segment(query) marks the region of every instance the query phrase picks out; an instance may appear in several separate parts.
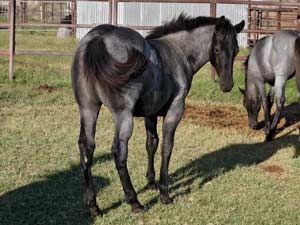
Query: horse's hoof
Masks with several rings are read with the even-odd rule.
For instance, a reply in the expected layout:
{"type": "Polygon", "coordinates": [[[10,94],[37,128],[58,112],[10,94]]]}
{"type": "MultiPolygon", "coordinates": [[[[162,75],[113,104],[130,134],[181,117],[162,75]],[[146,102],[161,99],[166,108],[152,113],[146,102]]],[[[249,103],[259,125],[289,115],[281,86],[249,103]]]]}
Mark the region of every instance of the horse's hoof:
{"type": "Polygon", "coordinates": [[[273,139],[273,135],[266,135],[264,142],[271,142],[273,139]]]}
{"type": "Polygon", "coordinates": [[[146,209],[144,206],[139,203],[134,203],[130,206],[132,206],[132,212],[135,213],[140,213],[145,211],[146,209]]]}
{"type": "Polygon", "coordinates": [[[161,195],[160,197],[161,203],[167,205],[173,203],[173,198],[170,198],[169,195],[161,195]]]}
{"type": "Polygon", "coordinates": [[[100,216],[104,215],[103,214],[101,210],[100,210],[98,206],[94,206],[89,208],[91,216],[94,218],[100,216]]]}
{"type": "Polygon", "coordinates": [[[146,190],[150,190],[153,191],[158,190],[158,187],[157,183],[153,182],[149,183],[148,183],[146,187],[146,190]]]}
{"type": "Polygon", "coordinates": [[[273,140],[275,136],[276,132],[276,130],[275,129],[271,129],[270,131],[266,133],[265,142],[269,142],[273,140]]]}

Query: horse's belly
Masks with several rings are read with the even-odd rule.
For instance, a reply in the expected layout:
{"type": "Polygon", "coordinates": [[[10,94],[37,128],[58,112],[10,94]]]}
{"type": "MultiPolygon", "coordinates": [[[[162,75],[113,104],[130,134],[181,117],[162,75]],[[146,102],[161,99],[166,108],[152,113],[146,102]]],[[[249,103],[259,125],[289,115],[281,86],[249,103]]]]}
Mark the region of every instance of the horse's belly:
{"type": "Polygon", "coordinates": [[[134,112],[134,116],[139,116],[143,117],[150,116],[164,116],[169,106],[171,100],[170,98],[171,94],[169,91],[165,90],[163,91],[154,91],[149,95],[141,96],[137,102],[135,106],[134,112]]]}

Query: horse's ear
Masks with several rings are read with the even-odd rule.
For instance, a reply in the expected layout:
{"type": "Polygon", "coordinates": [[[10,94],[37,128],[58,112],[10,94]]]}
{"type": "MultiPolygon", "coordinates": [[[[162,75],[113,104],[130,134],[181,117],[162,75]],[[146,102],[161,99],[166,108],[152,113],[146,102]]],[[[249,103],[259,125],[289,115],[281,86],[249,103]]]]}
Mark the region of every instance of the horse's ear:
{"type": "Polygon", "coordinates": [[[221,16],[221,17],[217,19],[217,21],[216,25],[219,26],[223,26],[225,23],[225,16],[221,16]]]}
{"type": "Polygon", "coordinates": [[[245,25],[245,21],[243,19],[240,23],[235,25],[234,27],[237,33],[240,33],[243,29],[245,25]]]}
{"type": "Polygon", "coordinates": [[[245,89],[243,89],[239,87],[239,91],[240,91],[242,95],[245,95],[245,89]]]}

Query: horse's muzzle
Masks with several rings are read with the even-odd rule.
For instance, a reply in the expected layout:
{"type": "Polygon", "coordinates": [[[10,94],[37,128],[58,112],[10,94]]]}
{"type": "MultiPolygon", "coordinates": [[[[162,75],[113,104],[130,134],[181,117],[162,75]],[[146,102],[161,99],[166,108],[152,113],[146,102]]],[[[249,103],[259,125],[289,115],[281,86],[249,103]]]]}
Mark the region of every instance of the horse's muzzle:
{"type": "Polygon", "coordinates": [[[220,87],[223,92],[230,92],[232,90],[233,86],[233,82],[230,84],[225,84],[222,82],[220,82],[220,87]]]}
{"type": "Polygon", "coordinates": [[[258,130],[260,127],[257,121],[253,120],[249,120],[249,126],[251,129],[258,130]]]}

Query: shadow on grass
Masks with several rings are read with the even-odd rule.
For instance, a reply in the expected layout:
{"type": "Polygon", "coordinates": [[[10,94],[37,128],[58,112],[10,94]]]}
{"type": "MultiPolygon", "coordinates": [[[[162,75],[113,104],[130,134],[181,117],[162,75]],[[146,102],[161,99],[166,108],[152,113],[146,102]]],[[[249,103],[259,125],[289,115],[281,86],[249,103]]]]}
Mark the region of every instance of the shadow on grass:
{"type": "MultiPolygon", "coordinates": [[[[290,126],[300,121],[300,113],[299,115],[300,109],[300,104],[297,102],[293,102],[295,103],[292,103],[283,107],[280,119],[284,118],[285,120],[285,122],[282,127],[278,128],[277,127],[276,133],[279,133],[290,126]]],[[[258,125],[258,129],[263,129],[265,124],[265,123],[264,119],[263,121],[260,121],[258,125]]],[[[274,112],[271,116],[271,121],[273,118],[275,113],[274,112]]]]}
{"type": "MultiPolygon", "coordinates": [[[[289,135],[271,142],[251,144],[233,144],[220,149],[214,152],[209,153],[193,160],[184,166],[178,169],[170,175],[170,191],[174,198],[191,193],[191,185],[195,182],[199,182],[199,189],[208,182],[234,169],[238,166],[242,167],[249,166],[261,163],[267,160],[280,150],[291,145],[295,148],[295,158],[299,155],[300,144],[298,140],[299,136],[297,135],[289,135]]],[[[150,209],[158,200],[158,195],[150,200],[147,205],[150,209]]]]}
{"type": "MultiPolygon", "coordinates": [[[[84,209],[83,200],[83,181],[80,165],[76,165],[69,170],[61,171],[50,175],[43,181],[33,183],[8,192],[0,196],[0,224],[7,225],[43,224],[44,225],[57,224],[88,225],[94,223],[90,216],[87,209],[84,209]]],[[[266,143],[246,144],[233,144],[202,156],[193,160],[177,170],[170,175],[170,190],[171,194],[175,192],[174,197],[185,195],[191,193],[191,185],[195,182],[199,182],[199,189],[208,182],[234,169],[238,166],[243,167],[258,164],[267,160],[275,154],[281,149],[291,146],[295,146],[295,156],[299,156],[299,148],[298,135],[289,135],[271,142],[266,143]]],[[[94,183],[96,191],[110,184],[107,178],[94,176],[94,183]]],[[[114,203],[109,207],[103,210],[105,214],[121,205],[125,201],[121,200],[114,203]]],[[[104,162],[112,159],[110,154],[106,154],[99,157],[95,157],[94,162],[104,162]]],[[[149,209],[158,202],[159,194],[146,203],[149,209]]],[[[142,189],[137,192],[141,193],[145,190],[142,189]]]]}
{"type": "Polygon", "coordinates": [[[172,185],[170,190],[173,191],[177,190],[181,188],[187,187],[196,181],[199,181],[199,187],[201,187],[208,182],[234,169],[238,166],[242,167],[255,165],[263,162],[267,160],[280,150],[289,146],[293,146],[295,149],[295,157],[299,156],[299,149],[300,145],[298,135],[289,135],[271,142],[248,144],[233,144],[202,156],[192,161],[186,165],[178,169],[173,173],[171,175],[171,181],[172,185]]]}
{"type": "MultiPolygon", "coordinates": [[[[36,225],[40,224],[47,225],[53,224],[58,225],[58,224],[83,225],[87,225],[93,223],[88,210],[84,208],[83,199],[83,179],[80,165],[74,165],[71,169],[57,172],[46,177],[44,181],[35,182],[8,192],[0,196],[0,225],[23,225],[32,224],[36,225]]],[[[93,176],[96,193],[102,188],[111,184],[107,178],[93,176]]],[[[105,154],[94,158],[94,162],[103,162],[111,160],[111,154],[105,154]]],[[[118,206],[113,206],[110,208],[114,208],[118,206]]]]}
{"type": "Polygon", "coordinates": [[[281,129],[278,129],[277,133],[281,132],[281,131],[290,126],[300,121],[300,113],[299,115],[300,109],[300,104],[296,102],[297,103],[292,103],[286,106],[282,109],[282,113],[281,118],[285,118],[285,123],[281,129]]]}

